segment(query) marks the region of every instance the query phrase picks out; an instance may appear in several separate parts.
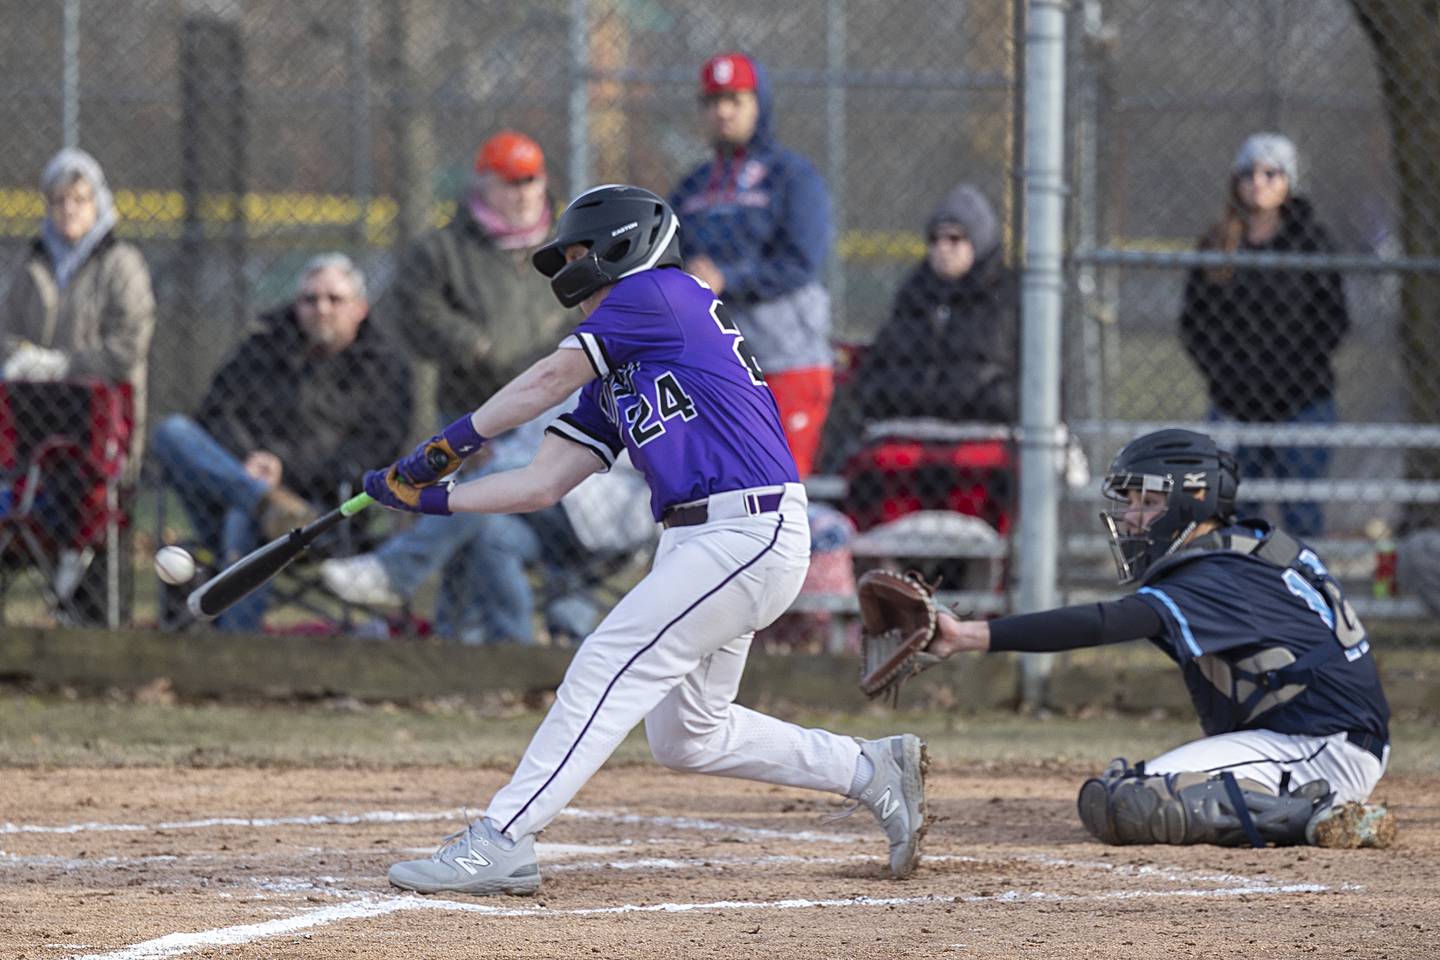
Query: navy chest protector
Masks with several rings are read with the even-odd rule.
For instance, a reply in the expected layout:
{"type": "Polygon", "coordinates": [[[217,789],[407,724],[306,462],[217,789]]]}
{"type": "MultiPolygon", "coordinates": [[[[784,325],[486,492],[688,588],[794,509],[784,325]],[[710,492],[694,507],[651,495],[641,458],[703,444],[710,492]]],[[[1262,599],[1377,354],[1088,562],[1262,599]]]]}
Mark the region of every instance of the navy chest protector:
{"type": "Polygon", "coordinates": [[[1147,584],[1180,566],[1224,549],[1259,560],[1277,568],[1292,593],[1304,600],[1331,630],[1335,643],[1321,643],[1297,658],[1290,649],[1277,645],[1239,659],[1227,659],[1220,654],[1205,654],[1192,661],[1202,676],[1235,705],[1235,714],[1245,726],[1264,713],[1299,696],[1314,679],[1316,669],[1335,658],[1357,659],[1370,651],[1365,631],[1339,584],[1312,551],[1278,528],[1262,538],[1241,533],[1214,533],[1201,537],[1185,548],[1151,567],[1142,581],[1147,584]]]}

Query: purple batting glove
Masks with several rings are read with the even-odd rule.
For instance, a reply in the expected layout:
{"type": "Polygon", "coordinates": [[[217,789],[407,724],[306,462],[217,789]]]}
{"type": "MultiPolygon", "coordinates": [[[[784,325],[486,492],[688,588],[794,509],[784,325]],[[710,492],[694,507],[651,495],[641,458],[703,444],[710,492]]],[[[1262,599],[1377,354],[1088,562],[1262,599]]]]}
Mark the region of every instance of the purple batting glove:
{"type": "Polygon", "coordinates": [[[363,484],[365,491],[377,502],[389,508],[408,512],[447,516],[451,514],[448,502],[450,491],[450,484],[433,485],[421,488],[413,486],[399,477],[396,464],[386,469],[369,471],[365,474],[363,484]]]}
{"type": "Polygon", "coordinates": [[[468,414],[449,425],[440,433],[417,446],[412,453],[396,462],[395,466],[401,478],[411,486],[419,488],[429,486],[458,469],[464,459],[481,449],[487,438],[479,434],[472,425],[471,418],[468,414]]]}

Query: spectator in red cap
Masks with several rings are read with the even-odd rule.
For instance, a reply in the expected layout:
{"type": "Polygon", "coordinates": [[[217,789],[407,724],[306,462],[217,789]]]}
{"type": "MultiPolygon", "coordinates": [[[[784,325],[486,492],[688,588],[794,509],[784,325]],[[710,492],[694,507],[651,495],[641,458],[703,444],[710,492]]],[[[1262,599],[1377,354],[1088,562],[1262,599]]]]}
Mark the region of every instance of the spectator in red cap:
{"type": "Polygon", "coordinates": [[[684,178],[670,199],[682,222],[681,239],[687,270],[710,285],[723,300],[765,373],[802,477],[811,470],[833,392],[829,294],[823,283],[823,272],[833,239],[828,191],[821,176],[804,157],[779,145],[772,134],[773,97],[765,70],[748,55],[733,52],[718,55],[705,62],[700,75],[701,104],[715,155],[684,178]]]}
{"type": "MultiPolygon", "coordinates": [[[[395,280],[377,310],[410,346],[414,357],[437,365],[436,406],[443,426],[462,414],[454,404],[490,394],[557,346],[579,317],[559,307],[546,278],[530,267],[530,254],[551,231],[552,215],[543,150],[529,135],[504,129],[487,139],[476,152],[469,186],[449,224],[419,238],[401,257],[395,280]]],[[[477,522],[454,523],[442,518],[425,518],[372,553],[324,562],[320,573],[331,590],[349,602],[391,605],[413,595],[430,575],[446,567],[434,625],[439,634],[471,642],[532,642],[533,602],[521,555],[512,544],[534,536],[527,528],[541,516],[476,516],[477,522]]],[[[504,460],[507,440],[503,436],[493,445],[495,462],[504,460]]]]}

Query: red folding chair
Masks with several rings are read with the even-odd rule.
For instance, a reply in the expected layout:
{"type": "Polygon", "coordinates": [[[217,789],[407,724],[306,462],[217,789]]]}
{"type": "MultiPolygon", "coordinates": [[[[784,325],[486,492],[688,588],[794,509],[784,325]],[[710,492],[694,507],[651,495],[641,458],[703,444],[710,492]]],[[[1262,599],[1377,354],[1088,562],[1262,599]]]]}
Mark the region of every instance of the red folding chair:
{"type": "Polygon", "coordinates": [[[94,380],[69,380],[52,382],[13,381],[0,383],[0,575],[0,620],[5,619],[5,599],[17,574],[32,573],[52,613],[63,622],[93,622],[98,611],[107,625],[118,627],[122,618],[121,573],[122,569],[121,530],[129,523],[120,494],[134,424],[131,386],[94,380]],[[103,563],[104,581],[96,585],[87,574],[96,563],[103,563]]]}
{"type": "Polygon", "coordinates": [[[985,592],[1002,591],[1008,563],[993,543],[981,542],[943,519],[960,515],[976,518],[993,531],[986,535],[1003,543],[1012,528],[1017,487],[1016,462],[1008,428],[1002,425],[952,423],[927,419],[883,421],[867,427],[867,443],[847,460],[841,471],[847,483],[842,507],[860,532],[855,548],[858,568],[871,565],[883,556],[885,563],[915,569],[928,578],[940,578],[949,588],[985,592]],[[940,545],[928,542],[926,533],[934,534],[940,545]],[[884,553],[871,552],[885,543],[884,553]],[[927,529],[932,517],[936,530],[927,529]],[[908,522],[896,522],[922,513],[908,522]],[[943,545],[952,540],[953,551],[943,545]]]}
{"type": "Polygon", "coordinates": [[[996,439],[918,439],[899,435],[881,436],[851,456],[842,469],[847,491],[843,507],[861,532],[920,510],[948,510],[981,518],[1003,535],[1008,535],[1012,522],[1016,466],[1009,441],[996,439]]]}

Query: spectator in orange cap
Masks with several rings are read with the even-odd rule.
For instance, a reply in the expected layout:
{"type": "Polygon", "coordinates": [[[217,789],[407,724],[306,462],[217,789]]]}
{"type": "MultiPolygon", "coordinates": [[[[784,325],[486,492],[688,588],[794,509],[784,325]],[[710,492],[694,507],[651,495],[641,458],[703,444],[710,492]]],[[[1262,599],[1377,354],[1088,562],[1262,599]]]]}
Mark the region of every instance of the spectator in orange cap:
{"type": "MultiPolygon", "coordinates": [[[[450,224],[421,237],[402,255],[395,280],[376,310],[410,346],[414,357],[437,364],[436,405],[442,426],[463,413],[455,405],[472,396],[488,396],[556,346],[580,318],[558,306],[547,280],[530,266],[529,256],[550,231],[552,216],[543,150],[534,139],[518,131],[500,130],[478,148],[467,187],[450,224]]],[[[369,554],[324,562],[320,573],[331,590],[349,602],[392,605],[412,596],[429,576],[445,567],[435,625],[440,634],[469,642],[533,642],[531,591],[518,543],[535,539],[532,528],[548,519],[537,515],[495,516],[474,514],[461,523],[429,516],[369,554]]],[[[500,437],[481,472],[508,462],[507,437],[500,437]]],[[[584,636],[591,624],[551,623],[552,632],[584,636]]]]}
{"type": "Polygon", "coordinates": [[[707,60],[700,73],[700,101],[714,156],[684,178],[670,199],[681,222],[681,242],[687,270],[710,285],[726,307],[761,367],[778,406],[786,435],[802,478],[811,471],[833,392],[829,294],[823,283],[823,273],[833,240],[829,195],[823,179],[806,158],[779,145],[773,134],[773,94],[764,68],[750,56],[732,51],[707,60]]]}
{"type": "Polygon", "coordinates": [[[450,224],[421,237],[402,255],[396,276],[379,310],[411,345],[415,356],[438,363],[437,404],[440,411],[447,412],[460,396],[488,395],[559,341],[571,324],[542,279],[531,278],[527,257],[549,232],[552,217],[543,151],[530,136],[504,129],[483,142],[476,154],[468,187],[450,224]]]}

